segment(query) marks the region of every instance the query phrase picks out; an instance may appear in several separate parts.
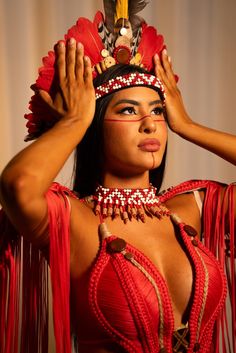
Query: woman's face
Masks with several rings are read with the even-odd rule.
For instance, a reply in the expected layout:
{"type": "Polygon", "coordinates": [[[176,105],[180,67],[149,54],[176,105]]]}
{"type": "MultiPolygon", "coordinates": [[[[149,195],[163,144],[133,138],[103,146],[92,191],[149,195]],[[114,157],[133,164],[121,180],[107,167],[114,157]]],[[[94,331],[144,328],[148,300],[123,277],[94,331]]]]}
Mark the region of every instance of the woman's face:
{"type": "Polygon", "coordinates": [[[163,106],[158,92],[151,88],[137,86],[116,92],[109,103],[104,118],[104,171],[121,176],[131,176],[139,174],[158,167],[162,160],[166,145],[167,139],[167,127],[163,112],[163,106]]]}

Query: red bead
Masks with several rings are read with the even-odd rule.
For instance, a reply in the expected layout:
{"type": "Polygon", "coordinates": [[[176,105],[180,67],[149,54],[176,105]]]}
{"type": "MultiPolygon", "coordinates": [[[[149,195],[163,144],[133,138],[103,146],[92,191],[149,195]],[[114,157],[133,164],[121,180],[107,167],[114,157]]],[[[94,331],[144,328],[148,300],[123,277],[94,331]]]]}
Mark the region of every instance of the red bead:
{"type": "Polygon", "coordinates": [[[131,56],[131,53],[129,48],[124,46],[118,46],[115,50],[113,54],[117,62],[123,64],[128,64],[131,56]]]}

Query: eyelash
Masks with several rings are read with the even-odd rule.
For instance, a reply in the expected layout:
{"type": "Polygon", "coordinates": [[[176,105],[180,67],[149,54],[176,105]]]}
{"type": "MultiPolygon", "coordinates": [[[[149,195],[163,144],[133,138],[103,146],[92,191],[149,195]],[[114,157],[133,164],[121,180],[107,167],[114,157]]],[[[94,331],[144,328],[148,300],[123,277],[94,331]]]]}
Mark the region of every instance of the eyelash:
{"type": "MultiPolygon", "coordinates": [[[[117,113],[122,114],[128,115],[130,114],[134,114],[136,115],[135,109],[132,107],[127,107],[123,108],[117,113]],[[128,114],[125,112],[129,111],[129,113],[128,114]]],[[[163,114],[164,110],[163,107],[157,107],[155,108],[151,111],[156,111],[158,112],[154,114],[159,115],[163,114]]]]}
{"type": "Polygon", "coordinates": [[[157,107],[152,110],[156,110],[158,112],[157,115],[160,115],[164,113],[164,111],[163,107],[157,107]]]}

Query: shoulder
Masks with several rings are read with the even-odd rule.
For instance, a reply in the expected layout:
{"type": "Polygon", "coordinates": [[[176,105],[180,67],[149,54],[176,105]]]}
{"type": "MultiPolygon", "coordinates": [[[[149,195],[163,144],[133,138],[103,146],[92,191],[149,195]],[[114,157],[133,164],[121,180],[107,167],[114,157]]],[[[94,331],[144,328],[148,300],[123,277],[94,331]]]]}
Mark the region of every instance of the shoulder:
{"type": "Polygon", "coordinates": [[[177,195],[179,195],[195,191],[196,190],[203,191],[208,189],[209,188],[218,188],[226,185],[216,181],[208,180],[189,180],[181,183],[175,186],[170,187],[166,190],[162,191],[159,196],[162,201],[165,201],[177,195]]]}
{"type": "Polygon", "coordinates": [[[206,191],[210,188],[218,188],[220,184],[214,181],[206,180],[189,180],[168,189],[162,192],[160,196],[161,201],[165,203],[167,207],[171,212],[175,213],[186,223],[190,224],[195,227],[199,229],[200,228],[202,208],[205,199],[206,191]]]}
{"type": "Polygon", "coordinates": [[[165,202],[166,205],[169,210],[173,213],[177,214],[181,219],[184,223],[189,224],[198,229],[200,229],[201,217],[201,209],[200,209],[193,192],[186,192],[186,193],[178,195],[175,196],[165,202]]]}

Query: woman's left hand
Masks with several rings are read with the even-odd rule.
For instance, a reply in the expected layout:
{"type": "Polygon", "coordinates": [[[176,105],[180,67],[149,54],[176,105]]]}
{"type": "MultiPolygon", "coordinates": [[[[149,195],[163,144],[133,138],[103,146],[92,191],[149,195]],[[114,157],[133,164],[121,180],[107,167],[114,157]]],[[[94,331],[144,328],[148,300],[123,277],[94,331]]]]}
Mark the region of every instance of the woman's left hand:
{"type": "Polygon", "coordinates": [[[202,125],[195,122],[190,118],[185,109],[181,94],[177,86],[170,59],[167,54],[165,48],[162,53],[162,58],[160,58],[156,55],[154,56],[155,70],[155,75],[160,79],[163,84],[166,96],[166,108],[168,124],[171,130],[183,138],[219,156],[232,164],[236,165],[236,136],[231,134],[215,130],[202,125]]]}
{"type": "Polygon", "coordinates": [[[166,103],[166,109],[168,124],[172,131],[178,133],[184,129],[185,124],[193,123],[191,119],[188,115],[185,109],[181,93],[177,86],[175,76],[172,67],[171,60],[167,53],[165,48],[162,53],[162,56],[161,60],[157,54],[154,57],[155,70],[155,74],[161,81],[164,87],[166,98],[165,97],[166,103]]]}

